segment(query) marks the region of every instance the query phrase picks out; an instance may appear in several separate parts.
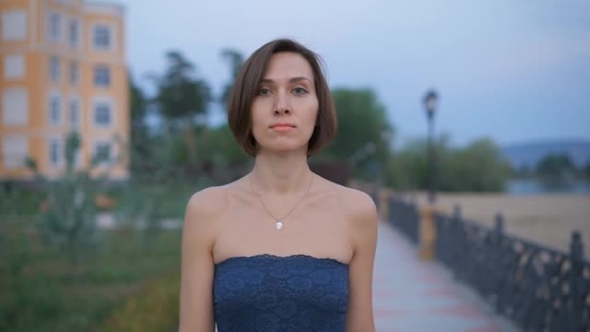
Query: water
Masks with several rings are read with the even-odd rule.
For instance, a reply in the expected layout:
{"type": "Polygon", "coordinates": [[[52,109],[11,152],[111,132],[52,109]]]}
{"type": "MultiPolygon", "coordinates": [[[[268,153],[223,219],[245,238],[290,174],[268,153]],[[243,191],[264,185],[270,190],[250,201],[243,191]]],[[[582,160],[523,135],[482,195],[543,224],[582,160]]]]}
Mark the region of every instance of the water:
{"type": "Polygon", "coordinates": [[[508,181],[506,188],[506,192],[510,194],[529,194],[533,195],[535,194],[556,193],[579,194],[590,194],[590,181],[581,181],[581,180],[557,184],[548,184],[536,179],[516,179],[508,181]]]}

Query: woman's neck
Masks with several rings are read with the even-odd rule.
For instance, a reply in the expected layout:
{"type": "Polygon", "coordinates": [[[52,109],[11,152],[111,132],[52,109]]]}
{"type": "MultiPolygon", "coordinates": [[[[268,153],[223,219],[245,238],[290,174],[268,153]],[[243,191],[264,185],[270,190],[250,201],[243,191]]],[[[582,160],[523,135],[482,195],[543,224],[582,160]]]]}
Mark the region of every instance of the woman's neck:
{"type": "Polygon", "coordinates": [[[279,155],[266,153],[261,153],[256,156],[255,165],[250,175],[257,192],[274,195],[286,195],[299,193],[306,188],[309,184],[313,175],[309,167],[307,160],[307,156],[304,154],[279,155]]]}

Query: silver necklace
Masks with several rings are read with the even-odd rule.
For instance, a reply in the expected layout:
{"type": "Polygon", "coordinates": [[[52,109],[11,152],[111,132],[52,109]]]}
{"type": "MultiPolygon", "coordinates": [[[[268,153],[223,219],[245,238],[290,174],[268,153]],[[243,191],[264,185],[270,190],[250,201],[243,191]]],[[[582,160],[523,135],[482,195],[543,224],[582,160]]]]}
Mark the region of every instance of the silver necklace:
{"type": "Polygon", "coordinates": [[[290,215],[302,200],[306,197],[309,192],[313,182],[315,174],[311,173],[312,178],[311,178],[309,186],[304,194],[295,204],[288,212],[288,213],[281,218],[276,217],[267,209],[262,200],[258,192],[254,188],[252,184],[251,178],[249,176],[249,182],[252,190],[256,195],[261,205],[267,214],[272,217],[275,221],[275,228],[280,231],[284,226],[284,219],[290,215]]]}

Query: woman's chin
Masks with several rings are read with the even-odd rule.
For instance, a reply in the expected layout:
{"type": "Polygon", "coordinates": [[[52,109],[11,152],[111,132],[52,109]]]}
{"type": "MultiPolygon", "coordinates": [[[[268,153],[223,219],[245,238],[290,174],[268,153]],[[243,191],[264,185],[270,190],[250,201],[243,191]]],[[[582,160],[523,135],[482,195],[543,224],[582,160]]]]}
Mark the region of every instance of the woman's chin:
{"type": "Polygon", "coordinates": [[[279,154],[283,155],[288,154],[299,154],[306,155],[307,150],[307,146],[303,146],[291,144],[279,144],[281,145],[268,146],[261,149],[261,153],[262,152],[266,154],[279,154]]]}

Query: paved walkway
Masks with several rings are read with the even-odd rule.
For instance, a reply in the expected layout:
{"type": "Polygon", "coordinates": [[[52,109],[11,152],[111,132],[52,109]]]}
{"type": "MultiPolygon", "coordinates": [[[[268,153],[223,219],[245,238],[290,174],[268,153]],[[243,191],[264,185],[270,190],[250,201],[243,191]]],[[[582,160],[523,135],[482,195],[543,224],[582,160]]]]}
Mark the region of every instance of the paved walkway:
{"type": "Polygon", "coordinates": [[[479,299],[476,294],[467,287],[454,281],[450,271],[437,262],[425,262],[418,259],[417,250],[408,240],[386,223],[381,223],[379,234],[375,265],[374,304],[376,327],[378,332],[419,332],[424,331],[451,332],[478,332],[519,331],[506,320],[494,314],[492,308],[479,299]]]}

